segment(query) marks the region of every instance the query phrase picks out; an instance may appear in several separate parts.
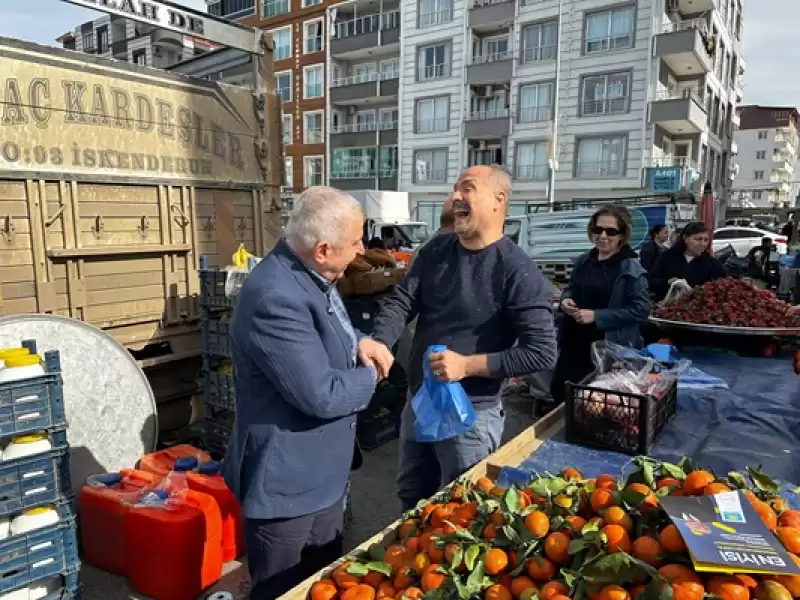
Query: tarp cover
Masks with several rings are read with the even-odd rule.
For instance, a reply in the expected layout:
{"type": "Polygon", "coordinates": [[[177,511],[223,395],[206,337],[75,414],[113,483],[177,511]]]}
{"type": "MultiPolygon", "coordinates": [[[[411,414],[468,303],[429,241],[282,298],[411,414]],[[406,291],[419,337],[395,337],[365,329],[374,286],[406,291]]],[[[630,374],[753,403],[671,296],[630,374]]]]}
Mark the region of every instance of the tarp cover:
{"type": "MultiPolygon", "coordinates": [[[[696,367],[727,382],[730,389],[679,389],[677,415],[668,423],[651,452],[652,457],[675,462],[683,455],[688,455],[701,465],[722,476],[733,470],[742,471],[748,466],[760,466],[777,480],[800,484],[800,377],[794,373],[791,360],[751,358],[694,350],[684,354],[696,367]]],[[[520,468],[530,472],[559,471],[566,466],[574,466],[589,478],[603,473],[617,473],[630,460],[631,456],[569,444],[560,435],[545,442],[520,468]]],[[[787,491],[785,495],[793,506],[800,509],[800,497],[787,491]]]]}

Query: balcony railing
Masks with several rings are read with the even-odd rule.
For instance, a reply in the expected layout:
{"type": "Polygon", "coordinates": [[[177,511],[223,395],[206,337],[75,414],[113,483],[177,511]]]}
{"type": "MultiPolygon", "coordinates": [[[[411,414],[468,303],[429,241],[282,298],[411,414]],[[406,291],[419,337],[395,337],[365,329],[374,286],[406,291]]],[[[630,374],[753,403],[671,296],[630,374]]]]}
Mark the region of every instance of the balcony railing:
{"type": "Polygon", "coordinates": [[[421,170],[417,169],[415,172],[416,176],[416,183],[446,183],[447,179],[447,169],[429,169],[421,170]]]}
{"type": "Polygon", "coordinates": [[[323,88],[322,84],[306,84],[305,89],[306,94],[304,98],[309,99],[318,98],[323,96],[323,88]]]}
{"type": "Polygon", "coordinates": [[[290,4],[289,0],[263,0],[261,7],[261,18],[268,18],[287,13],[290,11],[290,4]]]}
{"type": "Polygon", "coordinates": [[[453,12],[451,7],[447,9],[423,13],[419,13],[418,19],[419,21],[419,27],[428,27],[448,23],[453,20],[453,12]]]}
{"type": "Polygon", "coordinates": [[[418,71],[419,76],[418,77],[420,81],[432,80],[447,77],[450,71],[450,67],[449,63],[443,63],[439,64],[431,65],[424,67],[418,71]]]}
{"type": "Polygon", "coordinates": [[[547,164],[540,165],[518,165],[516,171],[516,179],[528,181],[538,181],[547,179],[549,172],[549,168],[547,164]]]}
{"type": "Polygon", "coordinates": [[[471,57],[470,65],[475,65],[484,64],[507,60],[513,58],[513,53],[510,51],[504,51],[502,52],[497,52],[489,54],[483,54],[471,57]]]}
{"type": "Polygon", "coordinates": [[[510,2],[514,0],[471,0],[469,3],[469,8],[479,8],[485,6],[495,5],[500,4],[505,4],[510,2]]]}
{"type": "Polygon", "coordinates": [[[305,46],[305,52],[308,53],[318,52],[322,51],[322,37],[312,37],[306,39],[305,46]]]}
{"type": "Polygon", "coordinates": [[[556,43],[551,45],[546,45],[530,48],[525,48],[523,51],[522,63],[527,63],[538,62],[550,60],[555,60],[556,57],[557,47],[556,43]]]}
{"type": "Polygon", "coordinates": [[[521,108],[519,114],[519,123],[530,123],[548,121],[552,120],[553,111],[551,106],[536,106],[532,107],[521,108]]]}
{"type": "Polygon", "coordinates": [[[579,178],[604,177],[621,177],[625,175],[625,162],[622,160],[607,160],[605,161],[598,161],[578,162],[576,165],[576,176],[579,178]]]}
{"type": "Polygon", "coordinates": [[[667,88],[663,87],[656,91],[655,98],[656,101],[680,99],[685,98],[690,98],[694,100],[702,106],[704,106],[704,88],[667,88]]]}
{"type": "Polygon", "coordinates": [[[358,133],[382,131],[387,131],[397,129],[397,124],[396,120],[391,122],[378,122],[356,123],[352,123],[331,127],[331,134],[348,133],[358,133]]]}
{"type": "Polygon", "coordinates": [[[335,30],[336,38],[344,38],[356,36],[388,29],[396,28],[400,26],[400,11],[395,11],[364,16],[349,20],[335,23],[335,30]]]}
{"type": "Polygon", "coordinates": [[[696,160],[688,157],[663,155],[659,157],[651,157],[646,160],[646,166],[653,168],[669,168],[674,167],[689,168],[694,170],[698,170],[698,164],[696,160]]]}
{"type": "Polygon", "coordinates": [[[692,19],[675,22],[671,22],[664,25],[662,29],[662,33],[668,33],[684,31],[692,29],[702,30],[705,26],[705,20],[697,18],[699,19],[692,19]]]}
{"type": "Polygon", "coordinates": [[[305,143],[309,144],[316,143],[322,143],[324,140],[323,131],[320,127],[320,129],[306,129],[304,132],[304,137],[305,143]]]}
{"type": "Polygon", "coordinates": [[[397,168],[379,169],[366,169],[361,168],[357,169],[343,169],[333,170],[331,173],[331,179],[334,180],[360,179],[373,178],[387,178],[396,176],[397,172],[397,168]]]}
{"type": "Polygon", "coordinates": [[[428,133],[445,132],[449,131],[450,125],[450,117],[443,117],[445,118],[419,119],[417,120],[415,129],[417,133],[428,133]]]}
{"type": "Polygon", "coordinates": [[[620,97],[600,99],[590,100],[583,100],[582,107],[582,116],[596,116],[626,113],[628,105],[628,96],[620,97]]]}
{"type": "Polygon", "coordinates": [[[352,76],[342,77],[333,80],[331,84],[332,87],[339,87],[366,83],[387,80],[399,79],[399,65],[396,70],[392,69],[381,73],[379,72],[370,72],[352,76]]]}
{"type": "Polygon", "coordinates": [[[468,115],[467,120],[473,121],[480,120],[485,120],[501,118],[507,118],[509,115],[509,108],[498,108],[479,111],[471,111],[468,115]]]}

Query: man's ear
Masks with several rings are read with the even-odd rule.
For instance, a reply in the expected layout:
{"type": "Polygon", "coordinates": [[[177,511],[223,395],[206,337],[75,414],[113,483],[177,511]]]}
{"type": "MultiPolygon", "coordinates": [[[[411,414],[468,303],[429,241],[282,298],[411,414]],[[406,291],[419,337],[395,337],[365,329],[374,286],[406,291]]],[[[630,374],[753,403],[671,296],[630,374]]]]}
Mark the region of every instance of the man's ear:
{"type": "Polygon", "coordinates": [[[330,248],[327,242],[320,242],[314,246],[314,256],[317,262],[323,262],[327,257],[329,253],[330,248]]]}

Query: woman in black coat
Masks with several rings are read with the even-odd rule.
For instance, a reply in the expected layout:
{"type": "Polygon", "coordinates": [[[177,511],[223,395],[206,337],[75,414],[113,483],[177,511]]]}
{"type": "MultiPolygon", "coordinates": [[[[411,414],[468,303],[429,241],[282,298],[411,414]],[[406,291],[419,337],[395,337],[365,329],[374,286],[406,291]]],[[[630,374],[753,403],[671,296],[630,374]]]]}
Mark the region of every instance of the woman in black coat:
{"type": "Polygon", "coordinates": [[[671,285],[675,280],[684,279],[692,287],[726,277],[722,263],[708,252],[711,246],[708,228],[701,222],[693,222],[684,227],[674,245],[660,255],[649,275],[650,288],[654,293],[657,301],[662,300],[666,295],[671,285]]]}
{"type": "Polygon", "coordinates": [[[664,224],[652,226],[650,233],[650,239],[641,247],[639,255],[640,261],[645,270],[650,271],[654,266],[657,260],[666,248],[665,244],[669,238],[669,228],[664,224]]]}

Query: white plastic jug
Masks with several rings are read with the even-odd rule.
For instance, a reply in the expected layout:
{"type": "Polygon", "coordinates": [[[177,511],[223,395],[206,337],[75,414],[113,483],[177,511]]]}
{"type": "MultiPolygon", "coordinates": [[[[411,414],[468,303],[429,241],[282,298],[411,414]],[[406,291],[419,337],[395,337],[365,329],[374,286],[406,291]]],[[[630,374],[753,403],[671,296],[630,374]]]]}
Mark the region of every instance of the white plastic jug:
{"type": "Polygon", "coordinates": [[[27,586],[22,588],[9,592],[0,596],[0,600],[30,600],[30,594],[29,587],[27,586]]]}
{"type": "Polygon", "coordinates": [[[11,522],[10,532],[12,536],[22,534],[58,523],[60,519],[58,512],[52,507],[46,506],[29,509],[13,518],[11,522]]]}
{"type": "Polygon", "coordinates": [[[52,448],[52,444],[46,433],[35,433],[14,437],[2,453],[2,460],[6,461],[34,455],[50,451],[52,448]]]}
{"type": "Polygon", "coordinates": [[[41,363],[41,358],[36,354],[18,354],[4,358],[5,366],[0,372],[0,383],[23,380],[44,375],[45,371],[41,363]]]}
{"type": "Polygon", "coordinates": [[[7,539],[10,535],[10,520],[7,518],[0,518],[0,540],[7,539]]]}
{"type": "Polygon", "coordinates": [[[60,575],[56,575],[35,581],[29,584],[29,600],[40,600],[58,591],[62,586],[62,579],[60,575]]]}

